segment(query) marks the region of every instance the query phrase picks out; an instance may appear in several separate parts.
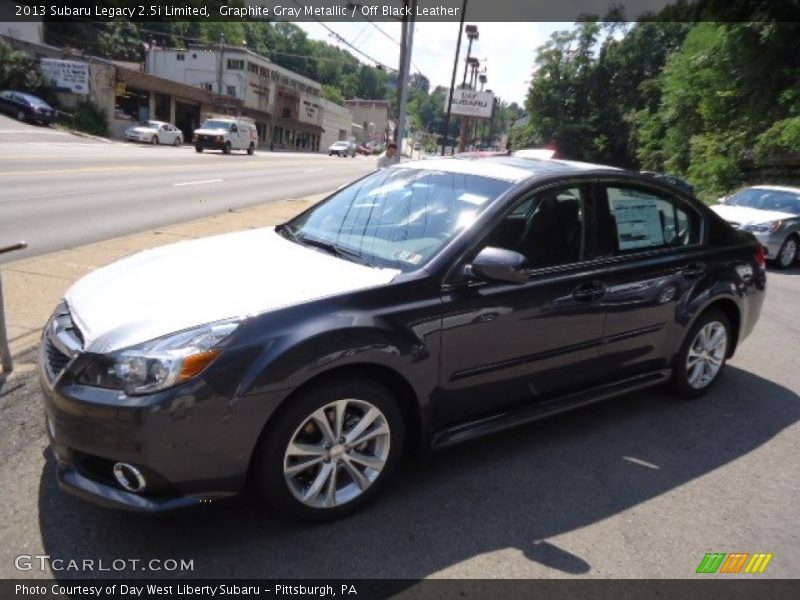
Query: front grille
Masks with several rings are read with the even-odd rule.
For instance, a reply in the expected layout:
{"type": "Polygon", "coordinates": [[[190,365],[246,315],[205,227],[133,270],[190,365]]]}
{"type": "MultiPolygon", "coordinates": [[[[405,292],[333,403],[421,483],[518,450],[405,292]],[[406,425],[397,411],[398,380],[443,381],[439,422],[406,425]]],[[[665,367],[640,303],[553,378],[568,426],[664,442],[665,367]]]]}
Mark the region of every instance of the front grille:
{"type": "Polygon", "coordinates": [[[68,366],[74,356],[81,352],[85,342],[81,331],[73,321],[66,303],[62,301],[57,308],[47,326],[42,343],[42,360],[47,375],[50,382],[57,380],[68,366]]]}
{"type": "Polygon", "coordinates": [[[45,339],[45,358],[50,377],[52,380],[58,377],[70,361],[70,357],[61,352],[52,342],[47,336],[45,339]]]}

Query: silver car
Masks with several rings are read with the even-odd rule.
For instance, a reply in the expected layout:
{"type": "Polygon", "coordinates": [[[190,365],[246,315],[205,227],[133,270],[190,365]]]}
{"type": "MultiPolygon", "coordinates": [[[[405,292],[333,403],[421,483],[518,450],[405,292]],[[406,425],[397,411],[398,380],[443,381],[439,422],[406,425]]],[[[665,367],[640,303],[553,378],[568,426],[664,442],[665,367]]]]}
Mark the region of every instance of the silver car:
{"type": "Polygon", "coordinates": [[[761,185],[745,188],[729,197],[720,199],[720,203],[710,207],[719,215],[735,227],[752,233],[758,238],[765,250],[766,257],[779,267],[785,269],[791,267],[798,257],[798,247],[800,243],[800,188],[780,186],[761,185]]]}

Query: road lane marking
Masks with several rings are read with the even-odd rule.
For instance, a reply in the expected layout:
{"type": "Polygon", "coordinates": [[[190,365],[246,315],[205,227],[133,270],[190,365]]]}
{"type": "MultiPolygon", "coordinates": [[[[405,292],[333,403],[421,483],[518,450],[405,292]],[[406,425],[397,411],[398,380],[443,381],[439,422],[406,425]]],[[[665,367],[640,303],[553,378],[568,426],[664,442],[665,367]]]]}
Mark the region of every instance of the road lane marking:
{"type": "Polygon", "coordinates": [[[225,181],[222,179],[208,179],[210,180],[190,181],[186,182],[174,183],[173,186],[183,186],[196,185],[213,183],[225,181]]]}

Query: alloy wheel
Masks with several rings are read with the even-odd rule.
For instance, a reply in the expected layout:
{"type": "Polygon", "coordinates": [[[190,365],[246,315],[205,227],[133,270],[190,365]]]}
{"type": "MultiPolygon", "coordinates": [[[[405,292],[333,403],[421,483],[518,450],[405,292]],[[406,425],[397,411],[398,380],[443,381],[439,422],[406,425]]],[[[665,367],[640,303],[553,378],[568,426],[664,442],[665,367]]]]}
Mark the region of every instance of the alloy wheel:
{"type": "Polygon", "coordinates": [[[305,505],[314,508],[331,508],[343,505],[362,495],[379,477],[386,464],[390,450],[391,434],[387,419],[383,412],[370,402],[356,399],[340,399],[325,405],[306,417],[292,435],[284,456],[283,471],[285,480],[292,494],[305,505]]]}
{"type": "Polygon", "coordinates": [[[691,387],[698,390],[707,387],[717,376],[725,360],[727,349],[727,331],[724,325],[718,321],[710,321],[699,330],[691,344],[687,356],[686,365],[688,382],[691,387]]]}
{"type": "Polygon", "coordinates": [[[797,255],[797,241],[793,238],[789,238],[783,245],[780,252],[779,260],[781,267],[787,268],[791,266],[795,260],[797,255]]]}

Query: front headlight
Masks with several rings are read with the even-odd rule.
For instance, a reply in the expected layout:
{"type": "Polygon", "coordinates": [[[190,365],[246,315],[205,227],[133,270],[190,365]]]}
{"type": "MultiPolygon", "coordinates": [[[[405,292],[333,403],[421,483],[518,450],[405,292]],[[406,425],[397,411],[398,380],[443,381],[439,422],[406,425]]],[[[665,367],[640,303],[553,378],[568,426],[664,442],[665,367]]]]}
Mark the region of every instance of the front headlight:
{"type": "Polygon", "coordinates": [[[743,229],[746,231],[754,233],[769,234],[774,233],[782,226],[783,222],[782,220],[773,221],[759,224],[753,224],[744,226],[743,229]]]}
{"type": "Polygon", "coordinates": [[[218,356],[229,339],[240,325],[239,321],[227,320],[198,327],[153,340],[140,345],[103,356],[96,357],[77,377],[80,384],[123,390],[129,395],[147,394],[171,387],[198,375],[218,356]]]}

